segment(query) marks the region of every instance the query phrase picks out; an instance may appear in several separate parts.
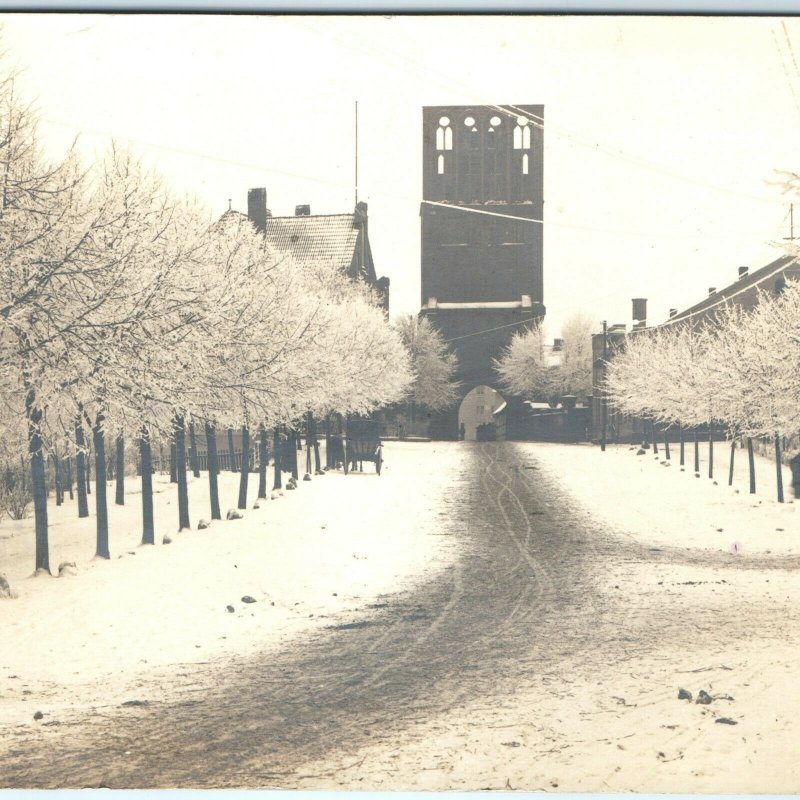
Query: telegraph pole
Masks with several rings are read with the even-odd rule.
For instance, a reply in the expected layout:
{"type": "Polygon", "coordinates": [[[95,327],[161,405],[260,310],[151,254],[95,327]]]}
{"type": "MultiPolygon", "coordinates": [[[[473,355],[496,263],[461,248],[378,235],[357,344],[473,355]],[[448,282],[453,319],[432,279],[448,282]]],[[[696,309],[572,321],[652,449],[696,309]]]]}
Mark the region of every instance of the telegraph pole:
{"type": "Polygon", "coordinates": [[[605,452],[607,435],[607,401],[605,381],[606,373],[606,365],[608,346],[607,325],[607,321],[603,320],[603,357],[601,399],[602,426],[601,431],[601,452],[605,452]]]}

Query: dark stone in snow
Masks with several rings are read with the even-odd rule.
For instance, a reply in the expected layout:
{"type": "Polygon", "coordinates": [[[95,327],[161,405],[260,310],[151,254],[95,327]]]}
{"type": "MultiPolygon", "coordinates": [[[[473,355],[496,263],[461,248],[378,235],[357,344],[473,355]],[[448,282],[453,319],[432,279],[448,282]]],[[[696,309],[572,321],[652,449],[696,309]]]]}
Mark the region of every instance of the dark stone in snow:
{"type": "Polygon", "coordinates": [[[231,520],[235,520],[242,519],[242,515],[239,510],[235,509],[229,509],[226,515],[226,519],[230,521],[231,520]]]}
{"type": "Polygon", "coordinates": [[[738,723],[737,721],[730,718],[724,717],[720,717],[715,719],[715,723],[721,724],[732,725],[737,725],[738,723]]]}
{"type": "Polygon", "coordinates": [[[59,577],[77,574],[77,567],[75,562],[62,562],[58,568],[58,573],[59,577]]]}
{"type": "Polygon", "coordinates": [[[256,603],[257,601],[252,597],[248,595],[246,595],[241,598],[241,602],[248,604],[256,603]]]}
{"type": "Polygon", "coordinates": [[[162,543],[166,545],[172,543],[172,539],[167,535],[164,535],[163,540],[162,538],[162,543]]]}
{"type": "Polygon", "coordinates": [[[252,510],[257,510],[260,508],[260,504],[257,502],[255,502],[252,507],[254,509],[252,510]]]}
{"type": "Polygon", "coordinates": [[[292,483],[288,483],[286,487],[287,490],[294,490],[296,489],[296,485],[292,483]]]}
{"type": "Polygon", "coordinates": [[[16,598],[16,594],[12,591],[10,585],[8,581],[4,575],[0,574],[0,598],[5,599],[12,599],[16,598]]]}
{"type": "Polygon", "coordinates": [[[680,688],[678,694],[678,700],[687,700],[692,701],[692,694],[690,691],[680,688]]]}
{"type": "Polygon", "coordinates": [[[149,705],[149,701],[144,700],[133,699],[135,700],[130,700],[124,701],[121,705],[125,707],[136,707],[145,706],[149,705]]]}
{"type": "Polygon", "coordinates": [[[200,519],[198,522],[197,527],[198,530],[203,530],[209,528],[211,524],[208,520],[204,519],[200,519]]]}
{"type": "Polygon", "coordinates": [[[39,720],[43,719],[44,715],[41,711],[37,711],[33,716],[34,720],[39,720]]]}
{"type": "Polygon", "coordinates": [[[640,448],[636,453],[637,456],[645,455],[646,453],[646,451],[645,450],[640,448]]]}
{"type": "Polygon", "coordinates": [[[303,481],[311,481],[312,479],[310,474],[308,473],[306,473],[303,478],[303,481]]]}
{"type": "Polygon", "coordinates": [[[234,613],[235,609],[234,606],[230,605],[228,605],[227,604],[226,609],[229,613],[234,613]]]}
{"type": "Polygon", "coordinates": [[[696,703],[700,704],[709,705],[712,701],[712,697],[708,693],[701,689],[697,696],[696,703]]]}

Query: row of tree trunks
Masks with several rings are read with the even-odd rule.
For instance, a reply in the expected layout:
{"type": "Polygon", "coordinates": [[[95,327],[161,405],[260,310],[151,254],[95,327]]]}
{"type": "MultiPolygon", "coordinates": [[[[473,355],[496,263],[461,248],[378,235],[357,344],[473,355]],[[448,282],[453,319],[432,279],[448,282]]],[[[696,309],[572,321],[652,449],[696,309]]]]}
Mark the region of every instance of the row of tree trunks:
{"type": "Polygon", "coordinates": [[[249,476],[249,457],[250,441],[249,430],[247,426],[243,426],[241,431],[242,437],[242,445],[238,507],[240,509],[247,509],[247,495],[249,476]]]}
{"type": "Polygon", "coordinates": [[[108,532],[108,515],[106,491],[107,483],[105,479],[106,471],[105,439],[103,428],[103,414],[98,414],[92,427],[93,443],[95,454],[95,464],[97,477],[95,489],[96,515],[96,556],[106,559],[110,558],[108,532]]]}
{"type": "Polygon", "coordinates": [[[196,439],[195,427],[193,421],[189,425],[189,431],[190,445],[189,454],[191,469],[192,467],[193,477],[198,478],[200,477],[200,470],[196,439]]]}
{"type": "Polygon", "coordinates": [[[208,421],[205,425],[205,429],[207,444],[207,464],[209,480],[211,515],[211,520],[221,520],[221,515],[219,500],[218,479],[219,469],[216,438],[216,430],[208,421]]]}
{"type": "Polygon", "coordinates": [[[152,455],[149,429],[143,426],[140,436],[139,443],[141,470],[142,504],[142,544],[155,544],[155,534],[153,500],[152,469],[152,455]]]}

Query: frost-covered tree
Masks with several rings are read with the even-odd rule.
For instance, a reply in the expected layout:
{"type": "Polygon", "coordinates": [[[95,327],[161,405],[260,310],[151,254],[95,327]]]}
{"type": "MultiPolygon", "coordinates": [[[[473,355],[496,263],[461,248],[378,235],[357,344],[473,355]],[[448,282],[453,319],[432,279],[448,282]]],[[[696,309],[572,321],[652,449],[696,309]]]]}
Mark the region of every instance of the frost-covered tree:
{"type": "Polygon", "coordinates": [[[515,333],[498,358],[492,362],[502,388],[514,395],[531,398],[537,398],[555,404],[562,393],[558,365],[546,356],[544,329],[539,323],[525,331],[515,333]]]}
{"type": "Polygon", "coordinates": [[[403,314],[394,319],[393,324],[410,356],[414,380],[407,398],[418,406],[434,411],[441,411],[453,405],[458,398],[458,390],[459,384],[455,377],[458,367],[457,357],[449,348],[442,335],[430,322],[427,318],[412,314],[403,314]]]}

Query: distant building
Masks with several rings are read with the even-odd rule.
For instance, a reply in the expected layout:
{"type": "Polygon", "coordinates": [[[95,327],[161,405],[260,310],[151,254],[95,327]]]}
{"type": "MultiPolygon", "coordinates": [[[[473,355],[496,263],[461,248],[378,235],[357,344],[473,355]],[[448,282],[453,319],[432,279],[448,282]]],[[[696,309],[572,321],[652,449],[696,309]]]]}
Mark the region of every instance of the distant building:
{"type": "MultiPolygon", "coordinates": [[[[543,105],[521,106],[440,106],[423,108],[423,201],[421,207],[421,312],[439,329],[455,351],[459,361],[458,379],[462,382],[462,399],[478,386],[490,387],[497,382],[492,363],[514,333],[534,324],[544,316],[543,293],[543,105]]],[[[439,439],[458,437],[458,408],[433,416],[431,434],[439,439]]],[[[509,397],[509,429],[521,404],[509,397]]]]}
{"type": "MultiPolygon", "coordinates": [[[[267,206],[267,191],[263,187],[248,190],[248,217],[259,231],[263,231],[267,243],[278,255],[287,254],[299,265],[329,266],[346,274],[354,280],[363,280],[380,294],[384,310],[388,313],[390,281],[388,277],[377,277],[368,234],[368,205],[360,201],[352,213],[321,215],[312,215],[310,205],[297,205],[293,216],[273,216],[267,206]]],[[[226,214],[241,214],[230,209],[226,214]]]]}
{"type": "MultiPolygon", "coordinates": [[[[670,310],[669,317],[663,324],[683,324],[697,327],[714,323],[715,314],[727,304],[738,305],[747,310],[754,308],[763,294],[779,294],[789,279],[800,280],[800,260],[792,256],[783,256],[751,273],[748,267],[739,267],[737,280],[723,288],[709,287],[707,296],[684,311],[670,310]]],[[[602,332],[592,336],[593,364],[593,385],[595,389],[592,405],[592,439],[600,440],[602,429],[603,397],[600,389],[604,380],[604,338],[602,332]]],[[[614,352],[624,346],[627,336],[647,329],[646,299],[637,298],[632,301],[633,324],[629,334],[626,324],[614,324],[609,327],[605,341],[606,360],[613,358],[614,352]]],[[[608,439],[631,440],[646,438],[647,434],[640,420],[624,418],[608,413],[608,439]]]]}

